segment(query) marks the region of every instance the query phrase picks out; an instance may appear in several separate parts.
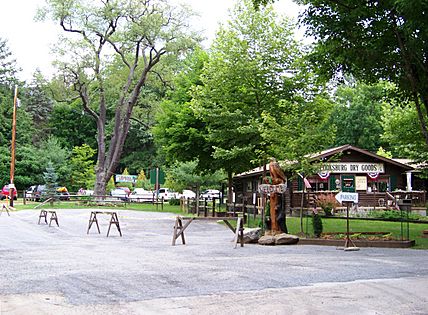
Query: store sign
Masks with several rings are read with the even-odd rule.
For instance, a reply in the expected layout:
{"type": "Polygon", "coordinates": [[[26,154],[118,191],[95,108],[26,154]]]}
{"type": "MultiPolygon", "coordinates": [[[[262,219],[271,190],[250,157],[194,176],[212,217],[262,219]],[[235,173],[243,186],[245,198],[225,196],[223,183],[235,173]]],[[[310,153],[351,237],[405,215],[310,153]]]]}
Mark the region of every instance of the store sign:
{"type": "Polygon", "coordinates": [[[137,179],[137,176],[135,175],[124,175],[116,174],[115,177],[115,181],[118,182],[126,182],[135,183],[137,179]]]}
{"type": "Polygon", "coordinates": [[[332,163],[326,163],[321,165],[319,173],[325,172],[338,173],[384,173],[384,163],[368,163],[360,162],[350,163],[334,162],[332,163]]]}

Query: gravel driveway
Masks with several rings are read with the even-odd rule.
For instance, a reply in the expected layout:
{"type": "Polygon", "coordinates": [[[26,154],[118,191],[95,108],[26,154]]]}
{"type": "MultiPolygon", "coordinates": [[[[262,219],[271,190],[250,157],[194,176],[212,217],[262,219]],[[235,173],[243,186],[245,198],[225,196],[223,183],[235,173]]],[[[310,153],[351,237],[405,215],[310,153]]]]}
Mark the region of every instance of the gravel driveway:
{"type": "Polygon", "coordinates": [[[39,211],[12,212],[9,218],[4,212],[0,217],[0,314],[191,314],[258,314],[268,312],[275,314],[412,314],[428,314],[428,250],[364,248],[357,252],[343,252],[334,247],[302,245],[268,247],[256,245],[233,248],[233,233],[226,227],[214,222],[194,221],[186,231],[186,245],[182,245],[179,238],[177,246],[171,246],[175,215],[168,213],[157,213],[117,210],[124,237],[120,237],[114,225],[108,238],[106,234],[110,217],[106,215],[99,215],[101,235],[94,226],[86,233],[91,210],[57,210],[60,227],[37,224],[39,211]]]}

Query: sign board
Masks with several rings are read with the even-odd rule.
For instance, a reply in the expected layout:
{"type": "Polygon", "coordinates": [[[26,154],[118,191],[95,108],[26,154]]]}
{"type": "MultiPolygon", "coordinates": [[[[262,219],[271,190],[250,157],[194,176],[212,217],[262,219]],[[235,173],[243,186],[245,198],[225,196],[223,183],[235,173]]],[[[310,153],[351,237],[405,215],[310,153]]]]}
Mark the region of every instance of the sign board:
{"type": "Polygon", "coordinates": [[[334,162],[330,163],[325,163],[321,165],[319,172],[321,173],[325,172],[336,173],[360,173],[358,174],[367,173],[383,173],[385,172],[383,163],[377,163],[359,162],[351,163],[334,162]]]}
{"type": "Polygon", "coordinates": [[[126,175],[116,174],[115,177],[115,182],[126,182],[135,183],[137,179],[137,176],[135,175],[126,175]]]}
{"type": "Polygon", "coordinates": [[[357,191],[366,191],[367,189],[367,177],[365,176],[356,176],[355,179],[355,186],[357,191]]]}
{"type": "Polygon", "coordinates": [[[285,193],[285,192],[287,188],[287,184],[272,185],[268,184],[263,184],[258,186],[258,192],[267,194],[268,193],[285,193]]]}
{"type": "Polygon", "coordinates": [[[341,203],[344,202],[349,202],[358,203],[358,193],[352,192],[345,192],[341,191],[343,192],[339,192],[335,197],[337,201],[341,203]]]}
{"type": "Polygon", "coordinates": [[[158,170],[158,174],[156,169],[151,169],[149,175],[150,173],[150,184],[155,185],[157,184],[162,185],[165,183],[165,174],[163,170],[159,169],[158,170]],[[156,183],[156,179],[158,176],[158,183],[156,183]]]}

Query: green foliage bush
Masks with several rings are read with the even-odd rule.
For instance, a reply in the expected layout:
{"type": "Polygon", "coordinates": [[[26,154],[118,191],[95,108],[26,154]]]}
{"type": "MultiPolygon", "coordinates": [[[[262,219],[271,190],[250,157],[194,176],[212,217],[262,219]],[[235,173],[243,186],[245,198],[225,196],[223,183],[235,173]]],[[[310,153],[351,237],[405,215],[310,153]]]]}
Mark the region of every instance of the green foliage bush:
{"type": "MultiPolygon", "coordinates": [[[[404,212],[399,211],[395,210],[385,210],[383,211],[371,211],[368,215],[368,217],[389,220],[396,220],[407,219],[407,214],[404,212]]],[[[418,220],[423,221],[427,220],[427,218],[417,214],[408,213],[408,219],[411,220],[418,220]]]]}
{"type": "Polygon", "coordinates": [[[323,226],[321,217],[317,212],[313,212],[312,221],[314,233],[315,237],[319,238],[321,235],[323,231],[323,226]]]}
{"type": "Polygon", "coordinates": [[[180,205],[180,199],[177,199],[173,198],[169,200],[169,204],[172,205],[180,205]]]}

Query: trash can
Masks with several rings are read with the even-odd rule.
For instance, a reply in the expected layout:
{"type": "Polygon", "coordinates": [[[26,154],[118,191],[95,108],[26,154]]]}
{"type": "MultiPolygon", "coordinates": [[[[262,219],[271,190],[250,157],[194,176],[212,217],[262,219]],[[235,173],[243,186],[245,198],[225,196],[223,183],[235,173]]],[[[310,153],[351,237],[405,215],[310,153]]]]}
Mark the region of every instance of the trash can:
{"type": "Polygon", "coordinates": [[[405,211],[410,211],[412,207],[412,200],[410,199],[399,199],[397,202],[397,204],[400,210],[405,211]]]}

